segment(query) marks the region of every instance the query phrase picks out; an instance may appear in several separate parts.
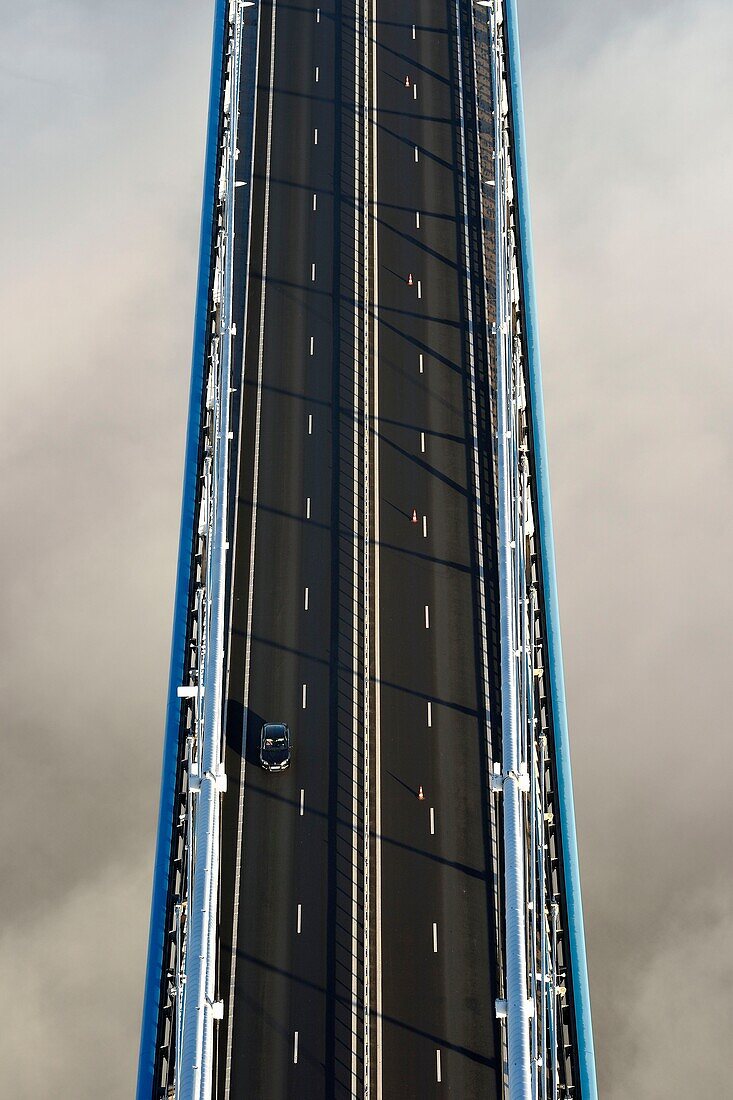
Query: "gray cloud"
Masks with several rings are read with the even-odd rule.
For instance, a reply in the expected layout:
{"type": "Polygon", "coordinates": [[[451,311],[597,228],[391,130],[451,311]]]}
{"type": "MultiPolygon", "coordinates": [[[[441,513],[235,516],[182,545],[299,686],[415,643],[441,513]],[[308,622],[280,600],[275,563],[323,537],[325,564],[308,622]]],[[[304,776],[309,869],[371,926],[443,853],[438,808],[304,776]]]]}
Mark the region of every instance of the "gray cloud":
{"type": "Polygon", "coordinates": [[[731,1067],[724,1040],[733,1022],[730,982],[733,916],[729,845],[733,822],[726,692],[732,596],[726,568],[731,542],[731,331],[728,323],[730,211],[733,12],[722,4],[579,5],[566,3],[551,8],[534,2],[526,8],[525,81],[537,264],[569,703],[600,1084],[604,1097],[724,1095],[731,1067]]]}
{"type": "Polygon", "coordinates": [[[11,1097],[132,1095],[136,1062],[166,684],[191,340],[211,16],[209,3],[4,5],[0,25],[0,138],[6,153],[1,189],[0,331],[3,389],[1,442],[3,536],[0,559],[5,581],[0,686],[4,706],[3,739],[6,778],[0,812],[3,843],[0,966],[5,976],[0,1045],[6,1069],[3,1092],[11,1097]]]}
{"type": "MultiPolygon", "coordinates": [[[[6,579],[1,680],[6,777],[0,820],[3,832],[0,967],[6,978],[0,1033],[8,1096],[130,1096],[136,1059],[173,586],[196,255],[211,6],[198,0],[116,3],[34,0],[22,6],[0,2],[0,139],[7,155],[0,187],[0,352],[3,372],[0,566],[6,579]]],[[[730,767],[725,699],[731,594],[725,568],[731,543],[729,271],[733,14],[725,3],[523,1],[522,8],[528,131],[562,610],[599,1069],[604,1097],[724,1095],[725,1042],[731,1026],[730,767]]]]}

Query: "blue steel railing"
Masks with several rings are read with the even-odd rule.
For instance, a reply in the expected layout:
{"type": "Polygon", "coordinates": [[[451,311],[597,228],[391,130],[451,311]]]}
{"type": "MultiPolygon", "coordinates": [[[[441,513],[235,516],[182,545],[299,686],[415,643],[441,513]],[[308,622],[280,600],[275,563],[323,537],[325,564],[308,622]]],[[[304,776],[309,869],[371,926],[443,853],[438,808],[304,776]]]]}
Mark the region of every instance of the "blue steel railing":
{"type": "Polygon", "coordinates": [[[597,1100],[597,1086],[578,854],[559,616],[554,545],[535,288],[518,27],[517,0],[505,0],[506,47],[508,62],[516,207],[518,214],[525,345],[533,444],[533,459],[544,607],[545,641],[550,688],[555,766],[560,812],[565,898],[575,1014],[575,1028],[582,1100],[597,1100]]]}
{"type": "Polygon", "coordinates": [[[228,0],[215,0],[209,104],[204,169],[200,239],[187,430],[185,449],[179,550],[174,601],[170,670],[163,752],[160,801],[154,865],[148,951],[143,1002],[137,1088],[137,1100],[147,1100],[155,1094],[155,1077],[162,993],[166,982],[166,944],[170,929],[169,896],[181,749],[181,701],[176,691],[184,681],[191,610],[194,543],[199,495],[201,437],[210,294],[212,278],[215,204],[219,153],[218,142],[220,129],[228,0]]]}
{"type": "Polygon", "coordinates": [[[487,14],[488,93],[493,124],[491,158],[494,166],[494,193],[495,237],[486,244],[496,246],[497,487],[502,665],[502,760],[491,785],[504,799],[504,974],[500,975],[504,994],[496,1009],[505,1023],[507,1093],[511,1100],[556,1100],[560,1095],[596,1100],[597,1095],[560,640],[529,215],[522,98],[515,0],[476,1],[487,14]]]}

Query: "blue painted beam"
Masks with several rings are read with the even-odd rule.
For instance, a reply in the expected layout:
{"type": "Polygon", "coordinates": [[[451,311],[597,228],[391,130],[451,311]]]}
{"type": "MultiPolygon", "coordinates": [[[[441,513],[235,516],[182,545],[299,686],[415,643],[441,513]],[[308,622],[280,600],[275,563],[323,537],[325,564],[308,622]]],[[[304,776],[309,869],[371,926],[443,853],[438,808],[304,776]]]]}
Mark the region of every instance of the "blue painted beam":
{"type": "Polygon", "coordinates": [[[136,1100],[150,1100],[154,1095],[154,1079],[162,972],[167,931],[166,922],[180,730],[180,702],[177,691],[185,672],[186,638],[190,612],[189,606],[193,542],[196,520],[199,445],[207,349],[206,342],[208,319],[218,155],[218,140],[228,0],[214,0],[213,41],[203,191],[188,419],[185,451],[179,551],[174,604],[170,672],[163,752],[160,802],[153,879],[147,962],[143,1002],[136,1100]]]}
{"type": "Polygon", "coordinates": [[[504,7],[507,34],[515,181],[519,219],[523,307],[530,396],[542,572],[555,754],[568,924],[567,932],[570,951],[582,1100],[597,1100],[597,1087],[576,831],[559,616],[544,409],[535,290],[518,25],[517,0],[505,0],[504,7]]]}

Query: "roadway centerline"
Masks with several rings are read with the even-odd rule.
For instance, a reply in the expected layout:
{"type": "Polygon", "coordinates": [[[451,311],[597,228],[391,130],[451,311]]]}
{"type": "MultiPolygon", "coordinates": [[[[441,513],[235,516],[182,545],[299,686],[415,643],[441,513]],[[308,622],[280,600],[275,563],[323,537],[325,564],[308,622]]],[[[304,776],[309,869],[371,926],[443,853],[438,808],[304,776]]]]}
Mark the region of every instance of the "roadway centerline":
{"type": "Polygon", "coordinates": [[[425,628],[429,630],[430,626],[429,605],[426,604],[424,609],[425,621],[425,628]]]}
{"type": "Polygon", "coordinates": [[[442,1083],[442,1071],[441,1056],[441,1052],[438,1048],[436,1051],[436,1079],[438,1083],[442,1083]]]}
{"type": "Polygon", "coordinates": [[[302,709],[306,709],[307,705],[307,684],[303,682],[302,687],[302,709]]]}
{"type": "Polygon", "coordinates": [[[432,702],[428,700],[427,705],[427,726],[432,728],[432,702]]]}
{"type": "Polygon", "coordinates": [[[308,434],[312,436],[313,419],[312,414],[308,414],[308,434]]]}
{"type": "Polygon", "coordinates": [[[429,815],[430,819],[430,834],[433,835],[435,834],[435,816],[434,807],[431,806],[429,815]]]}
{"type": "Polygon", "coordinates": [[[302,816],[304,815],[304,807],[305,793],[304,788],[301,788],[300,793],[299,815],[302,816]]]}
{"type": "MultiPolygon", "coordinates": [[[[368,1094],[368,973],[368,912],[364,913],[364,942],[359,952],[359,852],[360,757],[363,737],[365,778],[364,798],[365,812],[368,813],[368,793],[366,782],[368,763],[368,699],[365,695],[363,717],[360,722],[359,702],[362,686],[362,672],[360,664],[360,588],[356,580],[360,572],[360,499],[363,490],[365,510],[367,506],[368,489],[360,464],[361,422],[360,403],[368,392],[366,353],[362,362],[359,351],[360,269],[367,242],[360,242],[359,211],[366,198],[362,191],[366,185],[361,160],[364,138],[361,127],[361,79],[362,41],[359,5],[364,0],[355,0],[354,47],[355,60],[354,73],[354,272],[353,395],[353,461],[352,566],[354,581],[352,585],[352,755],[351,940],[351,1098],[357,1100],[359,1093],[359,956],[364,955],[364,1046],[362,1095],[368,1094]]],[[[368,615],[365,608],[363,641],[366,663],[369,654],[368,615]]],[[[364,882],[368,884],[368,843],[364,850],[364,882]]],[[[365,889],[364,906],[369,906],[365,889]]],[[[368,533],[368,520],[365,513],[364,520],[368,533]]],[[[364,464],[369,458],[365,452],[364,464]]]]}
{"type": "Polygon", "coordinates": [[[302,913],[302,904],[298,903],[297,908],[296,934],[301,935],[302,913]]]}
{"type": "Polygon", "coordinates": [[[299,1033],[299,1032],[295,1030],[294,1034],[293,1053],[293,1063],[297,1065],[298,1061],[299,1033]]]}
{"type": "Polygon", "coordinates": [[[309,588],[305,586],[304,595],[304,610],[307,611],[309,610],[309,588]]]}
{"type": "MultiPolygon", "coordinates": [[[[432,928],[433,952],[437,954],[438,950],[438,938],[437,923],[433,921],[432,928]]],[[[300,905],[299,908],[300,911],[300,905]]]]}

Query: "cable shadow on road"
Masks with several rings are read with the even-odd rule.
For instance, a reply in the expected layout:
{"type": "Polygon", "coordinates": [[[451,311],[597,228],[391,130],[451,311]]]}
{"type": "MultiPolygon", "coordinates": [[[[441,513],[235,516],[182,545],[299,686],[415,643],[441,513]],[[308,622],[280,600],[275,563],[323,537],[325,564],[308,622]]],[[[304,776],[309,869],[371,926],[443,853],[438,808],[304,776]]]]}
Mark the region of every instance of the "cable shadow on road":
{"type": "MultiPolygon", "coordinates": [[[[418,1028],[386,1013],[382,1013],[381,1018],[384,1023],[394,1026],[424,1039],[444,1051],[454,1052],[488,1068],[495,1068],[497,1064],[495,1059],[465,1046],[451,1041],[444,1035],[418,1028]]],[[[236,956],[243,962],[281,976],[294,983],[310,989],[319,994],[329,995],[329,991],[319,984],[297,975],[291,970],[275,966],[246,952],[238,951],[236,956]]],[[[336,998],[345,1009],[350,1007],[350,997],[336,994],[336,998]]],[[[251,1007],[257,1008],[255,1000],[249,1000],[251,1007]]]]}

